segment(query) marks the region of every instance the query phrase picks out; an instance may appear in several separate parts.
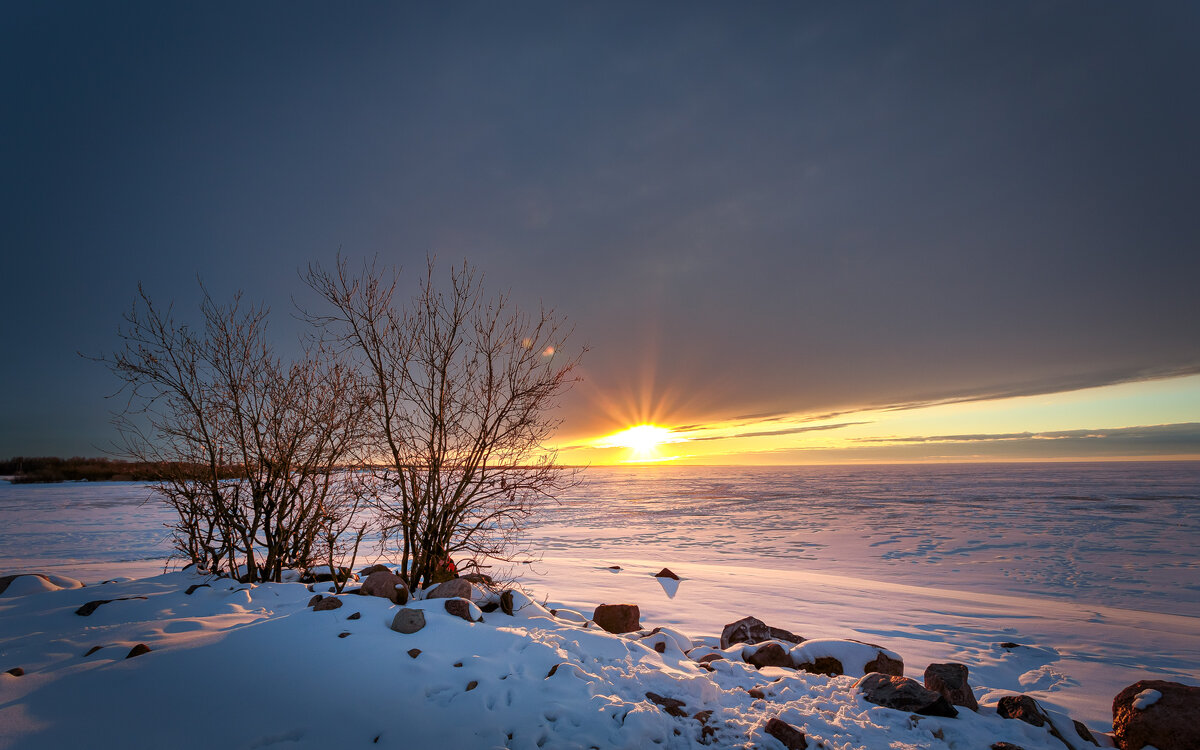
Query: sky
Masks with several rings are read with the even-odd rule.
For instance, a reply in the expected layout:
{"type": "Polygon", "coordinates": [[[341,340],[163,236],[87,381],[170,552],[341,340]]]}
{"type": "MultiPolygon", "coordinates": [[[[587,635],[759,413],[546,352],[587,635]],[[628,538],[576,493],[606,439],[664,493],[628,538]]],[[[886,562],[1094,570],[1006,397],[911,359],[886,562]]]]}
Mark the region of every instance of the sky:
{"type": "Polygon", "coordinates": [[[342,255],[419,270],[429,253],[446,262],[469,261],[523,307],[551,306],[574,323],[573,347],[585,347],[581,382],[560,406],[562,459],[583,462],[791,463],[1200,457],[1200,96],[1200,7],[1193,3],[439,3],[153,3],[13,2],[0,5],[0,235],[4,352],[0,359],[0,455],[99,455],[114,437],[108,418],[116,383],[104,367],[84,357],[115,349],[120,318],[142,282],[153,298],[193,310],[201,279],[219,299],[239,289],[271,306],[273,330],[285,347],[301,333],[292,305],[308,303],[297,269],[342,255]],[[663,428],[639,449],[612,435],[642,423],[663,428]]]}

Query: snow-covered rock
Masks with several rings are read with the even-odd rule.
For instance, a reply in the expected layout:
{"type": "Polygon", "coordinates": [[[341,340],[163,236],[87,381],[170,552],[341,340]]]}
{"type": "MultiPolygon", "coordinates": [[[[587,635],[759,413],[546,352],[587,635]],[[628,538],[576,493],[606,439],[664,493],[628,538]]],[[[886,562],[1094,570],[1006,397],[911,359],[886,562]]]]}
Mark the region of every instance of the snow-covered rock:
{"type": "Polygon", "coordinates": [[[1113,703],[1113,730],[1118,746],[1124,748],[1141,748],[1150,744],[1159,750],[1179,750],[1200,748],[1200,687],[1162,680],[1143,680],[1128,686],[1115,697],[1113,703]]]}

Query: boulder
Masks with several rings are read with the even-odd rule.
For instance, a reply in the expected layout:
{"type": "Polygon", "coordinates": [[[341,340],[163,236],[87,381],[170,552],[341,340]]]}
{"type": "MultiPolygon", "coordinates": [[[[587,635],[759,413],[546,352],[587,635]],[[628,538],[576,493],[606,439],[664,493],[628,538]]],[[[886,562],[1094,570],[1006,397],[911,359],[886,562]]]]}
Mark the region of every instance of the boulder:
{"type": "Polygon", "coordinates": [[[900,676],[871,673],[861,678],[855,686],[865,701],[885,707],[917,714],[933,716],[956,717],[958,711],[941,695],[925,688],[914,680],[900,676]]]}
{"type": "Polygon", "coordinates": [[[514,616],[514,600],[512,590],[507,590],[502,592],[499,599],[499,607],[503,613],[510,616],[514,616]]]}
{"type": "Polygon", "coordinates": [[[650,701],[658,705],[667,713],[672,716],[679,717],[686,717],[689,715],[683,709],[686,703],[681,700],[662,696],[653,692],[646,692],[645,695],[650,701]]]}
{"type": "Polygon", "coordinates": [[[319,593],[311,598],[306,606],[311,607],[315,606],[318,603],[325,597],[319,593]]]}
{"type": "Polygon", "coordinates": [[[86,657],[91,655],[96,652],[101,650],[104,647],[100,645],[95,645],[88,650],[84,655],[86,657]]]}
{"type": "Polygon", "coordinates": [[[323,598],[315,604],[312,608],[314,612],[335,610],[343,606],[341,599],[335,596],[331,596],[323,598]]]}
{"type": "Polygon", "coordinates": [[[150,648],[144,644],[140,644],[140,643],[131,648],[125,658],[127,659],[132,658],[151,652],[150,648]]]}
{"type": "Polygon", "coordinates": [[[812,639],[794,646],[789,650],[792,661],[797,669],[816,674],[861,676],[872,673],[879,673],[903,677],[904,665],[900,656],[877,645],[854,640],[828,639],[812,639]]]}
{"type": "Polygon", "coordinates": [[[459,598],[446,599],[444,606],[446,612],[462,619],[468,622],[483,622],[482,612],[470,600],[459,598]]]}
{"type": "Polygon", "coordinates": [[[1077,720],[1073,720],[1073,725],[1076,732],[1079,736],[1081,738],[1095,746],[1099,746],[1100,744],[1092,734],[1090,730],[1083,724],[1077,720]]]}
{"type": "Polygon", "coordinates": [[[951,705],[961,706],[977,712],[978,704],[968,682],[969,671],[967,666],[959,663],[934,663],[927,667],[924,674],[924,684],[926,688],[942,695],[951,705]]]}
{"type": "Polygon", "coordinates": [[[1117,746],[1123,750],[1138,750],[1148,744],[1160,750],[1200,749],[1200,687],[1159,680],[1143,680],[1126,687],[1113,700],[1113,736],[1117,746]]]}
{"type": "Polygon", "coordinates": [[[5,671],[5,673],[10,675],[14,677],[22,677],[25,673],[24,669],[20,667],[14,667],[5,671]]]}
{"type": "Polygon", "coordinates": [[[768,666],[777,667],[793,668],[793,664],[787,649],[778,642],[774,641],[769,641],[760,645],[743,660],[752,665],[758,670],[768,666]]]}
{"type": "Polygon", "coordinates": [[[633,604],[601,604],[595,608],[592,618],[594,622],[607,632],[619,634],[637,631],[641,629],[640,622],[640,608],[633,604]]]}
{"type": "Polygon", "coordinates": [[[478,572],[472,572],[461,576],[461,578],[475,584],[490,586],[495,583],[494,579],[490,576],[486,574],[478,572]]]}
{"type": "Polygon", "coordinates": [[[135,600],[147,600],[147,596],[134,596],[132,597],[123,597],[111,600],[97,600],[86,603],[75,611],[75,614],[82,616],[89,616],[95,612],[100,606],[114,601],[135,600]]]}
{"type": "Polygon", "coordinates": [[[406,604],[409,597],[408,589],[401,577],[386,570],[371,572],[363,583],[360,591],[360,595],[383,597],[395,604],[406,604]]]}
{"type": "Polygon", "coordinates": [[[415,648],[407,650],[407,653],[411,658],[416,659],[422,652],[420,649],[415,648]]]}
{"type": "Polygon", "coordinates": [[[681,580],[680,577],[669,569],[664,567],[664,568],[654,575],[654,577],[659,578],[667,578],[672,579],[677,581],[681,580]]]}
{"type": "Polygon", "coordinates": [[[400,608],[394,617],[390,627],[394,631],[405,634],[409,634],[417,632],[426,626],[426,622],[423,610],[408,608],[400,608]]]}
{"type": "Polygon", "coordinates": [[[388,566],[381,564],[374,564],[359,571],[358,575],[361,578],[367,578],[372,574],[378,572],[384,572],[391,573],[392,571],[388,566]]]}
{"type": "Polygon", "coordinates": [[[470,581],[463,578],[453,578],[437,585],[426,594],[425,599],[444,598],[451,598],[474,599],[474,589],[470,581]]]}
{"type": "Polygon", "coordinates": [[[832,657],[817,657],[811,660],[798,663],[793,663],[794,668],[798,670],[814,674],[818,674],[830,676],[840,676],[845,674],[845,669],[841,661],[832,657]]]}
{"type": "Polygon", "coordinates": [[[775,738],[789,750],[806,750],[807,744],[805,734],[791,725],[776,717],[769,719],[764,728],[765,733],[775,738]]]}
{"type": "Polygon", "coordinates": [[[749,616],[733,623],[727,624],[722,631],[720,645],[723,650],[737,643],[755,644],[770,640],[781,640],[796,644],[802,643],[804,639],[785,630],[767,625],[756,618],[749,616]]]}
{"type": "Polygon", "coordinates": [[[361,613],[359,612],[355,612],[347,617],[346,619],[349,620],[356,620],[360,619],[361,615],[361,613]]]}
{"type": "Polygon", "coordinates": [[[1033,697],[1024,694],[1005,696],[999,699],[997,706],[997,714],[1003,718],[1020,720],[1037,727],[1044,727],[1049,721],[1049,717],[1033,697]]]}

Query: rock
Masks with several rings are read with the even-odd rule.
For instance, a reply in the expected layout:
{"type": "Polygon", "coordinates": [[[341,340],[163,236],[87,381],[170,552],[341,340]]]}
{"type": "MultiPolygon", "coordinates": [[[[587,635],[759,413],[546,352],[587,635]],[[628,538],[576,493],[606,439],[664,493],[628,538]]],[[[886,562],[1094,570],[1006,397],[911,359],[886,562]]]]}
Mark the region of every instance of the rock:
{"type": "Polygon", "coordinates": [[[698,663],[707,664],[713,661],[725,659],[724,655],[720,654],[708,654],[703,656],[698,659],[698,663]]]}
{"type": "Polygon", "coordinates": [[[360,578],[367,578],[374,573],[381,572],[392,573],[392,570],[388,566],[381,564],[375,564],[360,570],[358,574],[360,578]]]}
{"type": "Polygon", "coordinates": [[[311,598],[306,606],[312,607],[321,601],[325,596],[318,594],[311,598]]]}
{"type": "Polygon", "coordinates": [[[189,596],[193,594],[197,589],[204,587],[210,587],[210,584],[194,584],[188,587],[188,588],[184,594],[189,596]]]}
{"type": "Polygon", "coordinates": [[[386,598],[393,603],[402,605],[407,603],[409,596],[409,592],[401,577],[385,570],[383,571],[375,571],[368,575],[361,588],[362,595],[386,598]]]}
{"type": "Polygon", "coordinates": [[[1113,700],[1113,736],[1118,747],[1124,750],[1137,750],[1148,744],[1160,750],[1200,749],[1200,688],[1163,680],[1143,680],[1126,687],[1113,700]],[[1156,691],[1161,696],[1156,699],[1149,691],[1156,691]]]}
{"type": "Polygon", "coordinates": [[[761,688],[755,687],[747,690],[747,694],[751,697],[757,700],[762,700],[766,697],[765,693],[761,688]]]}
{"type": "Polygon", "coordinates": [[[608,567],[609,570],[616,571],[618,572],[624,569],[621,566],[617,565],[613,565],[608,567]]]}
{"type": "Polygon", "coordinates": [[[672,716],[679,717],[687,717],[688,713],[682,709],[686,704],[685,702],[677,699],[662,696],[653,692],[646,692],[645,695],[650,701],[658,705],[667,713],[672,716]]]}
{"type": "Polygon", "coordinates": [[[312,608],[314,612],[319,611],[328,611],[337,609],[343,606],[343,604],[340,598],[334,596],[330,596],[322,599],[315,604],[312,608]]]}
{"type": "Polygon", "coordinates": [[[87,603],[76,610],[75,613],[81,616],[89,616],[97,610],[101,606],[114,601],[133,600],[137,599],[146,600],[146,596],[136,596],[134,597],[123,597],[118,599],[106,600],[97,600],[87,603]]]}
{"type": "Polygon", "coordinates": [[[467,684],[466,691],[470,691],[475,689],[478,685],[478,681],[472,680],[467,684]]]}
{"type": "Polygon", "coordinates": [[[793,668],[792,660],[787,650],[779,642],[770,641],[761,645],[744,660],[758,669],[765,667],[780,667],[793,668]]]}
{"type": "Polygon", "coordinates": [[[474,596],[474,590],[472,584],[467,580],[463,578],[454,578],[441,583],[429,591],[426,596],[425,599],[442,598],[451,598],[472,599],[474,596]]]}
{"type": "Polygon", "coordinates": [[[1010,650],[1021,647],[1021,644],[1013,642],[999,642],[999,647],[1010,650]]]}
{"type": "Polygon", "coordinates": [[[669,569],[664,567],[664,568],[654,575],[654,577],[659,578],[667,578],[672,579],[677,581],[681,580],[680,577],[669,569]]]}
{"type": "Polygon", "coordinates": [[[720,645],[723,650],[737,643],[755,644],[770,640],[781,640],[796,644],[801,643],[804,639],[785,630],[769,626],[754,617],[746,617],[733,623],[727,624],[722,631],[720,645]]]}
{"type": "Polygon", "coordinates": [[[942,695],[953,705],[965,707],[973,711],[978,711],[978,703],[969,685],[968,680],[969,671],[967,666],[959,663],[935,663],[929,665],[924,672],[924,684],[926,688],[942,695]]]}
{"type": "Polygon", "coordinates": [[[990,746],[990,750],[1025,750],[1021,747],[1007,742],[1002,741],[994,743],[990,746]]]}
{"type": "MultiPolygon", "coordinates": [[[[329,566],[319,566],[314,572],[310,572],[299,580],[303,582],[319,583],[322,582],[331,582],[335,580],[334,574],[330,572],[329,566]]],[[[337,582],[343,582],[350,579],[353,574],[348,568],[339,566],[335,570],[337,578],[337,582]]]]}
{"type": "Polygon", "coordinates": [[[144,644],[139,643],[132,648],[125,657],[127,659],[132,658],[151,652],[150,648],[144,644]]]}
{"type": "Polygon", "coordinates": [[[401,608],[396,614],[390,626],[392,630],[400,633],[409,634],[417,632],[425,627],[426,623],[423,611],[417,609],[407,608],[401,608]]]}
{"type": "Polygon", "coordinates": [[[89,656],[103,648],[103,646],[97,645],[90,648],[84,655],[85,657],[89,656]]]}
{"type": "Polygon", "coordinates": [[[512,590],[507,590],[501,593],[499,603],[500,608],[503,613],[510,616],[514,616],[514,600],[512,590]]]}
{"type": "Polygon", "coordinates": [[[810,661],[805,661],[794,665],[795,669],[814,674],[821,674],[831,676],[839,676],[845,674],[845,670],[841,661],[832,657],[818,657],[810,661]]]}
{"type": "Polygon", "coordinates": [[[900,676],[871,673],[859,679],[855,686],[865,701],[889,708],[923,715],[951,717],[957,717],[957,710],[941,695],[925,688],[914,680],[900,676]]]}
{"type": "Polygon", "coordinates": [[[473,603],[466,599],[455,598],[445,600],[444,608],[446,612],[462,619],[468,622],[483,622],[482,613],[473,603]]]}
{"type": "Polygon", "coordinates": [[[10,675],[14,677],[19,677],[24,676],[25,672],[22,667],[13,667],[15,668],[8,669],[5,673],[10,675]]]}
{"type": "Polygon", "coordinates": [[[359,612],[355,612],[347,617],[346,619],[349,620],[356,620],[360,619],[361,615],[361,613],[359,612]]]}
{"type": "Polygon", "coordinates": [[[807,746],[805,734],[777,717],[770,718],[764,728],[765,732],[779,741],[789,750],[805,750],[807,746]]]}
{"type": "Polygon", "coordinates": [[[407,653],[411,658],[416,659],[422,652],[419,648],[414,648],[407,651],[407,653]]]}
{"type": "Polygon", "coordinates": [[[1037,727],[1044,727],[1049,720],[1048,716],[1033,697],[1025,695],[1011,695],[1000,698],[997,705],[997,714],[1003,718],[1020,720],[1037,727]]]}
{"type": "Polygon", "coordinates": [[[476,572],[461,575],[461,578],[475,584],[490,586],[495,583],[494,579],[487,574],[476,572]]]}
{"type": "Polygon", "coordinates": [[[348,631],[344,631],[340,633],[339,633],[337,637],[340,638],[344,638],[349,636],[352,634],[348,631]]]}
{"type": "Polygon", "coordinates": [[[601,604],[595,608],[592,619],[598,625],[607,632],[618,634],[633,632],[641,629],[640,622],[640,608],[633,604],[601,604]]]}
{"type": "Polygon", "coordinates": [[[904,672],[904,665],[902,660],[892,658],[880,647],[868,644],[880,650],[875,659],[866,663],[864,669],[864,673],[876,672],[896,676],[903,676],[904,672]]]}
{"type": "Polygon", "coordinates": [[[37,577],[49,583],[49,578],[43,574],[16,574],[12,575],[0,576],[0,594],[4,593],[12,582],[25,575],[37,577]]]}
{"type": "Polygon", "coordinates": [[[1098,747],[1099,743],[1095,738],[1087,727],[1079,721],[1073,719],[1073,725],[1077,734],[1083,739],[1098,747]]]}

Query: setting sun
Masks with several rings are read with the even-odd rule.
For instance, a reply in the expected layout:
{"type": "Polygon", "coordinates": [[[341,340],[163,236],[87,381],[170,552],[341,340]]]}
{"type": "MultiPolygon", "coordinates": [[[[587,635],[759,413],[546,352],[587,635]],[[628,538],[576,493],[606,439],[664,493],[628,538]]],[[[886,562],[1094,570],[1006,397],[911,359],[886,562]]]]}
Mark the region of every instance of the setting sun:
{"type": "Polygon", "coordinates": [[[657,448],[664,443],[679,442],[680,438],[675,437],[670,429],[650,424],[644,424],[632,427],[620,432],[602,438],[596,443],[597,447],[614,448],[629,448],[633,460],[651,460],[657,458],[657,448]]]}

